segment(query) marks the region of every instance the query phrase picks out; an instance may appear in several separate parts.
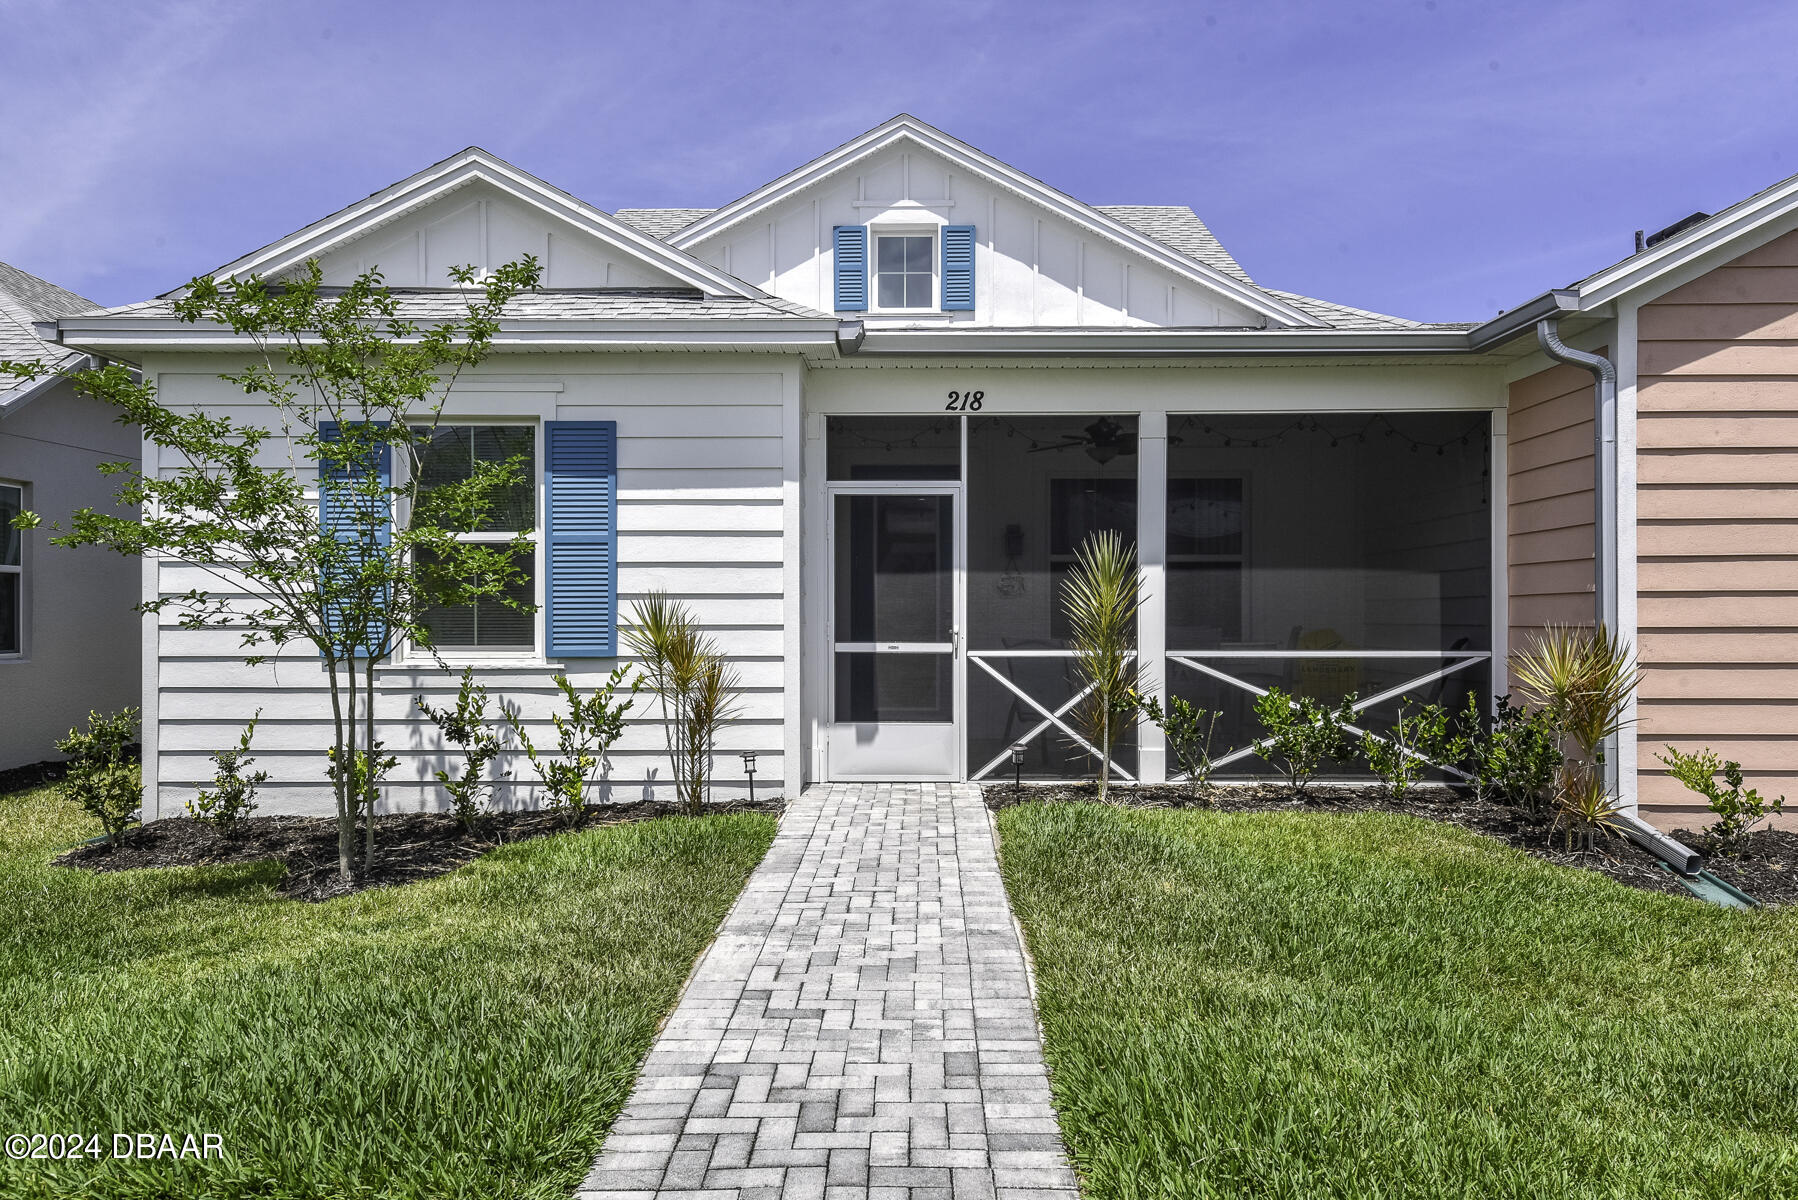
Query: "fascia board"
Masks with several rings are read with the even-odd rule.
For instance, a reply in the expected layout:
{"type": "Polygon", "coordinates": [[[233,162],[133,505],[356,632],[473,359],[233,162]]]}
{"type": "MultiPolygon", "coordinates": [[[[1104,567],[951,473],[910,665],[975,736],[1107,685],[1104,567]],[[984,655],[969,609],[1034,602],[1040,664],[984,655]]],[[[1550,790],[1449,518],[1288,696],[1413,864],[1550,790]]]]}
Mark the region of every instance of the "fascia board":
{"type": "MultiPolygon", "coordinates": [[[[765,320],[682,322],[573,322],[546,320],[542,321],[503,321],[493,340],[495,346],[544,345],[627,347],[750,345],[759,347],[835,345],[838,322],[765,320]]],[[[62,331],[62,342],[73,349],[95,352],[177,350],[244,351],[253,347],[250,340],[219,326],[120,321],[103,325],[66,325],[62,331]]]]}
{"type": "Polygon", "coordinates": [[[1673,238],[1581,281],[1577,288],[1583,309],[1614,302],[1623,295],[1647,288],[1687,264],[1721,248],[1798,209],[1798,176],[1794,176],[1673,238]]]}
{"type": "Polygon", "coordinates": [[[649,237],[602,212],[487,154],[469,153],[444,162],[217,270],[216,276],[274,275],[343,243],[348,242],[478,179],[547,214],[569,223],[591,235],[656,264],[690,284],[712,293],[748,298],[765,298],[768,293],[706,264],[666,242],[649,237]]]}
{"type": "Polygon", "coordinates": [[[1144,330],[1074,331],[1061,330],[939,331],[867,330],[859,355],[1058,356],[1242,356],[1419,355],[1468,354],[1472,351],[1465,331],[1375,331],[1295,330],[1169,331],[1149,328],[1144,330]]]}
{"type": "Polygon", "coordinates": [[[1329,328],[1327,323],[1252,286],[1180,254],[1082,202],[970,146],[923,124],[902,118],[881,126],[683,229],[670,238],[670,243],[684,250],[903,140],[908,140],[1046,210],[1194,282],[1207,287],[1263,315],[1297,327],[1329,328]]]}

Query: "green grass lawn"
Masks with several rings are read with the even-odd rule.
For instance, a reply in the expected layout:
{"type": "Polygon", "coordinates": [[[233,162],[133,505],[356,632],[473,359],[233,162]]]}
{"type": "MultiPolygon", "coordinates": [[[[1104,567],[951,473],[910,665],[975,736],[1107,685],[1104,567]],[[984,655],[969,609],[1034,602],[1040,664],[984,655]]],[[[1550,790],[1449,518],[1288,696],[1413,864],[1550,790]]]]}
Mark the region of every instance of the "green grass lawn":
{"type": "Polygon", "coordinates": [[[1023,805],[1000,816],[1004,876],[1034,957],[1054,1095],[1088,1200],[1115,1197],[1618,1197],[1798,1197],[1798,911],[1741,913],[1625,888],[1591,872],[1554,867],[1459,829],[1396,815],[1256,814],[1023,805]]]}
{"type": "Polygon", "coordinates": [[[771,816],[727,815],[618,826],[512,844],[442,879],[312,905],[276,898],[272,864],[97,874],[48,866],[54,851],[98,831],[45,788],[0,797],[0,1132],[221,1134],[228,1158],[197,1166],[0,1161],[0,1195],[108,1197],[565,1197],[579,1181],[624,1098],[656,1026],[775,832],[771,816]]]}

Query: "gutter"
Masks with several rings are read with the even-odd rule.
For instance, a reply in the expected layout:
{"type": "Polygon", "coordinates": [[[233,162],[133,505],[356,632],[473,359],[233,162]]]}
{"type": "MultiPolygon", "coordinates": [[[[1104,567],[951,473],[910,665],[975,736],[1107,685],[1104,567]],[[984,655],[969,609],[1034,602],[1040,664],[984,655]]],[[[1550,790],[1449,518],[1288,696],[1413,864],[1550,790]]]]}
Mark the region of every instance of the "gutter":
{"type": "MultiPolygon", "coordinates": [[[[1617,438],[1616,367],[1608,358],[1569,347],[1559,338],[1558,317],[1545,316],[1536,323],[1537,338],[1544,352],[1555,361],[1581,367],[1594,375],[1595,531],[1595,628],[1616,632],[1619,627],[1617,492],[1618,470],[1617,438]]],[[[1619,790],[1617,736],[1614,732],[1605,739],[1605,785],[1615,791],[1619,790]]]]}
{"type": "Polygon", "coordinates": [[[1128,357],[1359,356],[1461,355],[1470,352],[1467,330],[1428,330],[1206,329],[1172,330],[1146,327],[1138,329],[887,329],[863,330],[858,353],[936,357],[1128,357]]]}

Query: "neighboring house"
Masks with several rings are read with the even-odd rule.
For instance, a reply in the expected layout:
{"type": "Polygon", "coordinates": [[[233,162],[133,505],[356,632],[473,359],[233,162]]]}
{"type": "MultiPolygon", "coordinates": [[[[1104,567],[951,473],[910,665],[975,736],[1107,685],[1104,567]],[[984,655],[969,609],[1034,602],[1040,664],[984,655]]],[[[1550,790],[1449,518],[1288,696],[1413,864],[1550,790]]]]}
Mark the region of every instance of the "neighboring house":
{"type": "MultiPolygon", "coordinates": [[[[1377,727],[1404,695],[1452,703],[1506,689],[1505,655],[1545,621],[1589,622],[1606,603],[1647,664],[1639,723],[1621,739],[1624,795],[1672,822],[1688,819],[1648,751],[1662,741],[1718,747],[1775,790],[1796,791],[1798,357],[1798,223],[1798,181],[1660,241],[1616,267],[1477,326],[1418,323],[1272,289],[1253,280],[1187,207],[1087,205],[910,117],[900,116],[720,209],[601,211],[473,148],[221,269],[277,275],[315,256],[332,284],[378,263],[409,315],[427,320],[460,304],[446,268],[537,255],[545,286],[515,303],[484,369],[458,387],[447,409],[464,440],[531,447],[543,500],[524,527],[537,541],[530,621],[482,608],[435,614],[448,672],[416,653],[379,670],[384,741],[402,760],[386,797],[398,809],[437,805],[441,746],[410,706],[414,694],[450,692],[464,662],[537,721],[552,711],[554,670],[594,686],[614,662],[617,623],[633,599],[661,587],[690,603],[742,671],[745,709],[719,746],[719,795],[741,792],[740,750],[759,751],[759,782],[772,792],[823,779],[1005,778],[1017,742],[1030,777],[1086,770],[1066,714],[1076,694],[1056,590],[1085,534],[1114,527],[1138,544],[1146,583],[1139,649],[1150,681],[1221,712],[1227,772],[1252,770],[1250,701],[1261,686],[1367,697],[1377,727]],[[1594,376],[1542,352],[1541,321],[1574,348],[1607,351],[1616,370],[1617,460],[1604,572],[1594,569],[1594,376]]],[[[148,659],[147,812],[176,813],[255,709],[268,808],[325,811],[326,694],[315,655],[297,649],[259,668],[242,666],[231,631],[178,631],[163,621],[148,659]]],[[[168,402],[256,418],[217,373],[244,360],[230,331],[181,324],[166,298],[59,321],[64,346],[139,363],[168,402]]],[[[611,761],[614,796],[667,785],[662,739],[648,698],[611,761]]],[[[1119,755],[1125,777],[1159,782],[1168,770],[1159,732],[1143,724],[1119,755]]],[[[179,563],[147,564],[145,594],[183,592],[198,579],[179,563]]]]}
{"type": "MultiPolygon", "coordinates": [[[[139,440],[135,430],[117,423],[108,405],[76,394],[70,384],[54,376],[28,383],[0,376],[0,770],[60,757],[53,744],[92,709],[115,710],[139,703],[143,668],[140,622],[132,607],[138,598],[142,569],[138,562],[98,550],[66,550],[49,545],[52,524],[64,524],[77,508],[109,506],[115,482],[97,472],[102,461],[137,461],[139,440]],[[11,529],[10,520],[21,508],[42,514],[46,527],[27,533],[11,529]]],[[[36,325],[99,307],[96,303],[0,262],[0,360],[40,362],[65,370],[81,365],[84,355],[40,338],[36,325]]]]}

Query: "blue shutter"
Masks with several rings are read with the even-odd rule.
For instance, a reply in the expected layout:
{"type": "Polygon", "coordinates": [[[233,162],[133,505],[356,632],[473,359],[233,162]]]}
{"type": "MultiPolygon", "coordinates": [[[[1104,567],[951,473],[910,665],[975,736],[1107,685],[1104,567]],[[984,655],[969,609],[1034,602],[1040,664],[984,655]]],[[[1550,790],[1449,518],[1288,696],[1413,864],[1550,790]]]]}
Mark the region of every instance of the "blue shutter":
{"type": "Polygon", "coordinates": [[[605,421],[566,421],[546,423],[547,558],[548,574],[546,593],[547,654],[551,657],[614,657],[616,653],[616,422],[605,421]]]}
{"type": "Polygon", "coordinates": [[[836,311],[865,311],[868,306],[868,233],[865,226],[835,226],[834,230],[835,306],[836,311]]]}
{"type": "Polygon", "coordinates": [[[949,225],[942,228],[942,297],[941,310],[946,311],[972,311],[975,307],[975,281],[974,266],[976,231],[973,225],[949,225]]]}
{"type": "MultiPolygon", "coordinates": [[[[353,506],[365,498],[353,493],[346,494],[324,486],[330,478],[350,479],[362,476],[371,466],[377,472],[380,486],[385,489],[391,486],[391,447],[383,442],[373,456],[373,461],[344,465],[319,461],[319,518],[321,530],[346,543],[356,543],[369,531],[366,522],[358,519],[353,506]]],[[[391,544],[391,525],[384,520],[373,528],[375,544],[384,549],[391,544]]],[[[340,425],[335,422],[319,422],[320,439],[329,442],[338,440],[340,425]]],[[[326,613],[327,623],[336,634],[344,635],[340,620],[334,614],[326,613]]],[[[385,648],[386,630],[384,625],[374,631],[373,641],[377,647],[385,648]]],[[[352,651],[352,657],[369,657],[370,645],[357,644],[352,651]]],[[[389,499],[385,495],[377,502],[384,517],[390,513],[389,499]]],[[[379,427],[386,427],[387,422],[378,422],[379,427]]]]}

